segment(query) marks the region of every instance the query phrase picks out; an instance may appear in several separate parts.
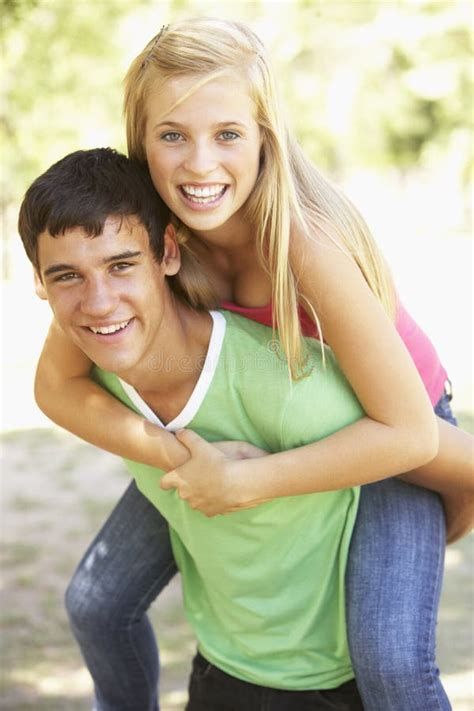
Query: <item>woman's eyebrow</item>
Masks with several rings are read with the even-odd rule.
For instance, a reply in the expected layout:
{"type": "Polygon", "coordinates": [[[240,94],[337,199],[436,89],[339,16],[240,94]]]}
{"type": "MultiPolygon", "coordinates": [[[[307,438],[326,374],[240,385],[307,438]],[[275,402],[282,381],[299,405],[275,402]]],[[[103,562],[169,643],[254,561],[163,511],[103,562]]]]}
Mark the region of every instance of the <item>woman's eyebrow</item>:
{"type": "MultiPolygon", "coordinates": [[[[227,121],[222,121],[212,124],[212,128],[223,128],[231,125],[246,128],[248,127],[247,124],[239,120],[225,120],[227,121]]],[[[153,128],[153,130],[157,129],[165,126],[173,128],[183,128],[187,125],[176,121],[171,121],[165,120],[156,124],[153,128]]]]}

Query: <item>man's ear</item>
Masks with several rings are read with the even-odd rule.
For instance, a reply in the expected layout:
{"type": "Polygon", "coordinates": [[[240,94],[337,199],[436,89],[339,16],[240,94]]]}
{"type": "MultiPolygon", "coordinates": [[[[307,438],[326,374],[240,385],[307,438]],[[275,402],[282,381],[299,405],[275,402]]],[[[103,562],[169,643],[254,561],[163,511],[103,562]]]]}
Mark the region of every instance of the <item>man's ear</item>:
{"type": "Polygon", "coordinates": [[[34,269],[34,286],[36,294],[40,299],[47,300],[47,296],[45,288],[38,273],[36,269],[34,269]]]}
{"type": "Polygon", "coordinates": [[[164,269],[164,273],[169,276],[177,274],[181,265],[181,259],[179,246],[176,237],[176,233],[172,224],[168,224],[164,234],[164,254],[162,262],[164,269]]]}

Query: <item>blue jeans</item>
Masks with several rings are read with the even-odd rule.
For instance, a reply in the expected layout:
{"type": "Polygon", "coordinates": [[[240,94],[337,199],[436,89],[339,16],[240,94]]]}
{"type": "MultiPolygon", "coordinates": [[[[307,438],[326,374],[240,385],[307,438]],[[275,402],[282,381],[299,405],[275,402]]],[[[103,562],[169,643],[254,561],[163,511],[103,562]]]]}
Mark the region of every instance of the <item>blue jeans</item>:
{"type": "Polygon", "coordinates": [[[158,680],[159,658],[153,630],[146,614],[147,609],[177,571],[170,544],[168,524],[158,511],[138,490],[133,481],[127,489],[82,559],[66,592],[66,606],[72,631],[78,643],[95,685],[96,711],[158,711],[158,680]]]}
{"type": "MultiPolygon", "coordinates": [[[[362,487],[358,514],[352,538],[346,574],[347,607],[346,614],[350,652],[358,685],[366,711],[396,710],[405,711],[449,711],[451,706],[440,681],[435,659],[437,615],[443,577],[445,542],[445,520],[440,496],[432,492],[392,478],[362,487]]],[[[435,408],[435,414],[454,425],[458,425],[449,406],[451,397],[445,394],[435,408]]]]}
{"type": "MultiPolygon", "coordinates": [[[[442,580],[445,537],[443,510],[438,495],[392,479],[362,487],[360,506],[352,542],[346,582],[348,638],[358,686],[366,711],[447,711],[451,708],[440,682],[434,660],[436,618],[442,580]]],[[[177,571],[172,554],[167,524],[159,512],[140,493],[132,482],[84,556],[66,592],[66,605],[72,629],[94,681],[97,711],[158,711],[157,693],[159,660],[154,635],[146,614],[148,607],[177,571]]],[[[437,409],[441,417],[451,419],[449,404],[444,397],[437,409]]]]}

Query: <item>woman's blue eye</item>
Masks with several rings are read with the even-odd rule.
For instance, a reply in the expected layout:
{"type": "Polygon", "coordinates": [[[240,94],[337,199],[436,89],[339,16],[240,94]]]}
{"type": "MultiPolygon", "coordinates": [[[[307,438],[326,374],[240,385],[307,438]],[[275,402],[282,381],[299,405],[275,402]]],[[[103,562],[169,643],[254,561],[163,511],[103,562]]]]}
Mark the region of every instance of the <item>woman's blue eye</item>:
{"type": "Polygon", "coordinates": [[[169,132],[162,135],[161,138],[166,141],[170,142],[174,142],[178,141],[181,137],[181,136],[182,135],[177,132],[169,132]]]}
{"type": "Polygon", "coordinates": [[[233,131],[227,130],[229,131],[224,131],[219,135],[225,140],[234,140],[238,138],[239,138],[239,134],[233,131]]]}

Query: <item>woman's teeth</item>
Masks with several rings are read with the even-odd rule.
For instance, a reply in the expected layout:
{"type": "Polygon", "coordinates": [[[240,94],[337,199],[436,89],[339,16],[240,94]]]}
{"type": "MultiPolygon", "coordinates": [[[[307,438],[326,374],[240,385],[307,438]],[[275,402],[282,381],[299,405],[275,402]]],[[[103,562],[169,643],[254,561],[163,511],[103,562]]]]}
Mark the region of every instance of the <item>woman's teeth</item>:
{"type": "Polygon", "coordinates": [[[114,333],[125,328],[129,324],[130,320],[121,323],[108,326],[100,327],[94,327],[90,326],[89,328],[92,332],[96,334],[100,334],[104,335],[114,333]]]}
{"type": "Polygon", "coordinates": [[[226,185],[220,184],[212,185],[200,187],[189,185],[182,185],[181,190],[190,201],[199,204],[203,204],[212,202],[221,197],[224,193],[227,187],[226,185]]]}

